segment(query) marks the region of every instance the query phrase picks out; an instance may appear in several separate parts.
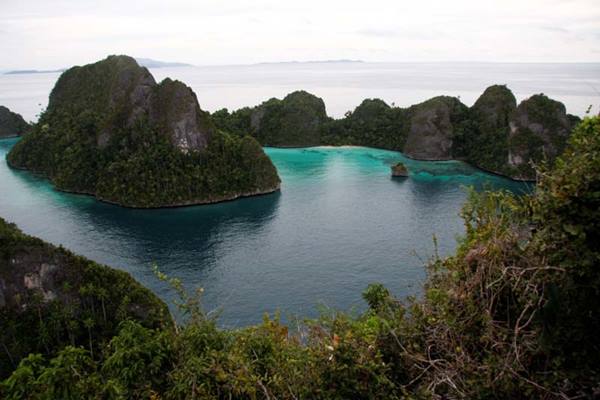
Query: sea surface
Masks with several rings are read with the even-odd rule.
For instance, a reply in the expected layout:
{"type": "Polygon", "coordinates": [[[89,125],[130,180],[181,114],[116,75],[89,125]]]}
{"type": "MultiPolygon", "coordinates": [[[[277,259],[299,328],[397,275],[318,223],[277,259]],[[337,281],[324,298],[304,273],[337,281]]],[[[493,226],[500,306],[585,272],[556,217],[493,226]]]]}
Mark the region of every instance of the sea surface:
{"type": "MultiPolygon", "coordinates": [[[[346,111],[354,109],[364,98],[380,98],[391,104],[403,107],[418,103],[438,95],[459,96],[464,103],[470,106],[487,87],[494,84],[507,84],[519,101],[538,93],[543,93],[564,103],[569,113],[583,116],[589,105],[593,105],[592,112],[596,114],[600,111],[600,63],[464,63],[293,63],[222,66],[161,68],[150,69],[157,81],[169,77],[180,80],[191,86],[197,95],[202,108],[211,112],[223,108],[235,109],[258,104],[272,97],[282,97],[295,90],[303,89],[323,98],[329,115],[340,118],[346,111]]],[[[60,73],[40,73],[34,74],[0,75],[0,103],[21,114],[28,120],[36,120],[38,113],[46,107],[50,92],[60,73]]]]}
{"type": "Polygon", "coordinates": [[[437,250],[441,256],[451,253],[464,229],[459,213],[467,195],[467,187],[511,190],[521,194],[531,189],[528,185],[484,173],[460,162],[419,162],[407,159],[397,152],[358,147],[290,149],[265,148],[282,177],[282,192],[219,204],[158,210],[133,210],[98,202],[93,197],[58,192],[45,180],[27,172],[10,169],[5,162],[5,155],[18,139],[0,139],[0,216],[19,225],[22,230],[100,262],[127,271],[169,303],[175,299],[174,292],[153,275],[153,264],[172,277],[180,278],[188,289],[204,288],[204,308],[219,318],[221,326],[236,327],[259,322],[265,312],[273,313],[279,310],[284,320],[316,316],[322,307],[358,312],[366,307],[360,295],[370,282],[383,282],[396,296],[419,295],[425,275],[424,263],[435,253],[433,235],[437,237],[437,250]],[[390,165],[403,161],[411,171],[410,179],[391,179],[390,165]]]}

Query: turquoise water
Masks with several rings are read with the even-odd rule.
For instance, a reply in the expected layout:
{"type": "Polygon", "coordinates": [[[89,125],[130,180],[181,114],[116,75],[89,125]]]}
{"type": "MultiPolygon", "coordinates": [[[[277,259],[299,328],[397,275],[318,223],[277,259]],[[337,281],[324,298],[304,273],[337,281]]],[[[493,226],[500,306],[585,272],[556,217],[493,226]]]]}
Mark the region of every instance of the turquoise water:
{"type": "MultiPolygon", "coordinates": [[[[441,255],[454,251],[457,236],[464,232],[459,212],[467,196],[464,186],[504,188],[517,192],[526,191],[528,186],[478,171],[461,162],[417,162],[404,158],[400,153],[359,147],[339,148],[318,147],[306,149],[265,149],[279,170],[283,182],[280,193],[213,205],[160,210],[131,210],[98,202],[90,197],[56,192],[47,181],[25,172],[10,169],[3,160],[0,164],[0,216],[19,225],[22,230],[100,262],[125,270],[164,299],[171,302],[174,294],[153,276],[151,265],[155,262],[163,272],[182,279],[188,288],[201,287],[205,289],[204,304],[206,309],[219,314],[223,326],[241,326],[260,321],[264,312],[281,311],[284,318],[292,316],[315,316],[319,305],[346,310],[365,308],[359,294],[370,282],[383,282],[396,296],[418,294],[425,275],[423,264],[434,252],[432,234],[437,236],[441,255]],[[402,160],[411,171],[410,179],[390,179],[390,165],[402,160]]],[[[0,140],[0,161],[4,159],[16,139],[0,140]]]]}

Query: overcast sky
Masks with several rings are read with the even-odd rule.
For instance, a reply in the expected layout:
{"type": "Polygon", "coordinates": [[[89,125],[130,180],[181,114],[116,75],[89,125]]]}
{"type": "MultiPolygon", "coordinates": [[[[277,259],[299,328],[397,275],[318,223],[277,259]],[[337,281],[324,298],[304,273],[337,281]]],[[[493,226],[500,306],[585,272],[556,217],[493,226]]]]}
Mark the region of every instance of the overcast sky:
{"type": "Polygon", "coordinates": [[[363,0],[359,1],[345,0],[165,0],[155,1],[109,0],[0,0],[0,69],[37,68],[57,68],[90,62],[112,53],[202,65],[241,64],[272,61],[342,59],[359,59],[367,61],[415,61],[600,62],[600,0],[363,0]]]}

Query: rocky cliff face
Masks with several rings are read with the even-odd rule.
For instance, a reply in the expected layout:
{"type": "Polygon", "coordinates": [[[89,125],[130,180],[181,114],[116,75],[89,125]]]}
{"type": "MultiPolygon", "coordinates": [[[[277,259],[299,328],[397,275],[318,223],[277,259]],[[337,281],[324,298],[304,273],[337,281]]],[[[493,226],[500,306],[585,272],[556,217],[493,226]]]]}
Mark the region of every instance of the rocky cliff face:
{"type": "Polygon", "coordinates": [[[150,96],[150,121],[160,127],[163,131],[168,132],[172,144],[185,153],[191,150],[202,150],[207,146],[214,129],[210,121],[208,114],[200,109],[195,93],[187,86],[179,81],[174,81],[167,78],[154,88],[150,96]]]}
{"type": "Polygon", "coordinates": [[[565,107],[562,103],[550,99],[544,95],[535,95],[520,103],[509,122],[510,129],[508,140],[508,157],[507,162],[510,167],[514,168],[516,172],[515,177],[519,179],[534,179],[534,172],[530,162],[539,162],[545,159],[552,160],[563,151],[569,134],[575,122],[567,115],[565,107]]]}
{"type": "Polygon", "coordinates": [[[456,98],[445,96],[440,96],[411,107],[408,111],[410,118],[410,126],[403,152],[409,157],[421,160],[449,160],[453,158],[452,149],[455,136],[461,135],[462,124],[466,118],[467,108],[456,98]]]}
{"type": "Polygon", "coordinates": [[[0,327],[0,343],[4,344],[0,355],[0,376],[15,367],[21,357],[29,353],[41,353],[50,354],[68,344],[88,347],[92,339],[98,348],[115,335],[120,322],[131,319],[136,320],[148,327],[169,327],[172,322],[166,305],[147,289],[142,286],[126,273],[102,266],[38,239],[24,234],[13,225],[0,218],[0,327]]]}
{"type": "Polygon", "coordinates": [[[140,121],[148,121],[152,127],[160,129],[170,139],[173,144],[183,152],[205,148],[214,129],[209,122],[208,116],[200,110],[196,96],[189,87],[180,82],[166,79],[158,85],[147,69],[139,66],[133,58],[126,56],[109,56],[107,59],[81,67],[73,67],[62,74],[51,94],[48,110],[67,110],[78,118],[92,113],[93,122],[97,127],[97,144],[101,149],[107,146],[113,134],[120,129],[131,128],[140,121]]]}
{"type": "Polygon", "coordinates": [[[0,106],[0,138],[20,136],[26,133],[30,130],[31,126],[23,119],[21,115],[10,111],[7,107],[0,106]]]}

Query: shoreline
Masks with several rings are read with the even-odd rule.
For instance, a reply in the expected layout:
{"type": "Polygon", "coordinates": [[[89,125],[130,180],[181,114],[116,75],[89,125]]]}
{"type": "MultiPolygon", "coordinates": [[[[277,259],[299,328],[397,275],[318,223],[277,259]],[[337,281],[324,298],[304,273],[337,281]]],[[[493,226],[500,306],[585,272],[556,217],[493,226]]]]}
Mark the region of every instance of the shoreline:
{"type": "Polygon", "coordinates": [[[317,145],[315,146],[287,147],[279,146],[262,146],[266,148],[281,149],[297,149],[326,148],[330,149],[345,148],[365,148],[369,149],[382,150],[399,153],[404,157],[410,160],[435,163],[444,162],[451,162],[455,161],[462,162],[474,168],[486,173],[511,180],[511,181],[527,183],[535,183],[537,179],[527,179],[509,176],[496,171],[490,170],[471,163],[464,159],[460,158],[452,159],[454,158],[446,159],[421,159],[412,157],[400,151],[381,147],[358,145],[317,145]]]}
{"type": "Polygon", "coordinates": [[[194,200],[166,205],[152,206],[145,206],[127,205],[100,197],[94,193],[90,192],[66,189],[57,187],[55,183],[46,174],[13,165],[6,158],[5,160],[8,166],[13,169],[26,172],[38,177],[46,180],[52,185],[52,189],[60,192],[74,195],[91,197],[98,201],[103,203],[135,210],[153,210],[175,208],[180,208],[204,205],[209,205],[233,201],[239,199],[261,196],[277,193],[281,191],[281,181],[275,187],[263,190],[258,190],[251,192],[245,192],[222,196],[209,199],[194,200]]]}

